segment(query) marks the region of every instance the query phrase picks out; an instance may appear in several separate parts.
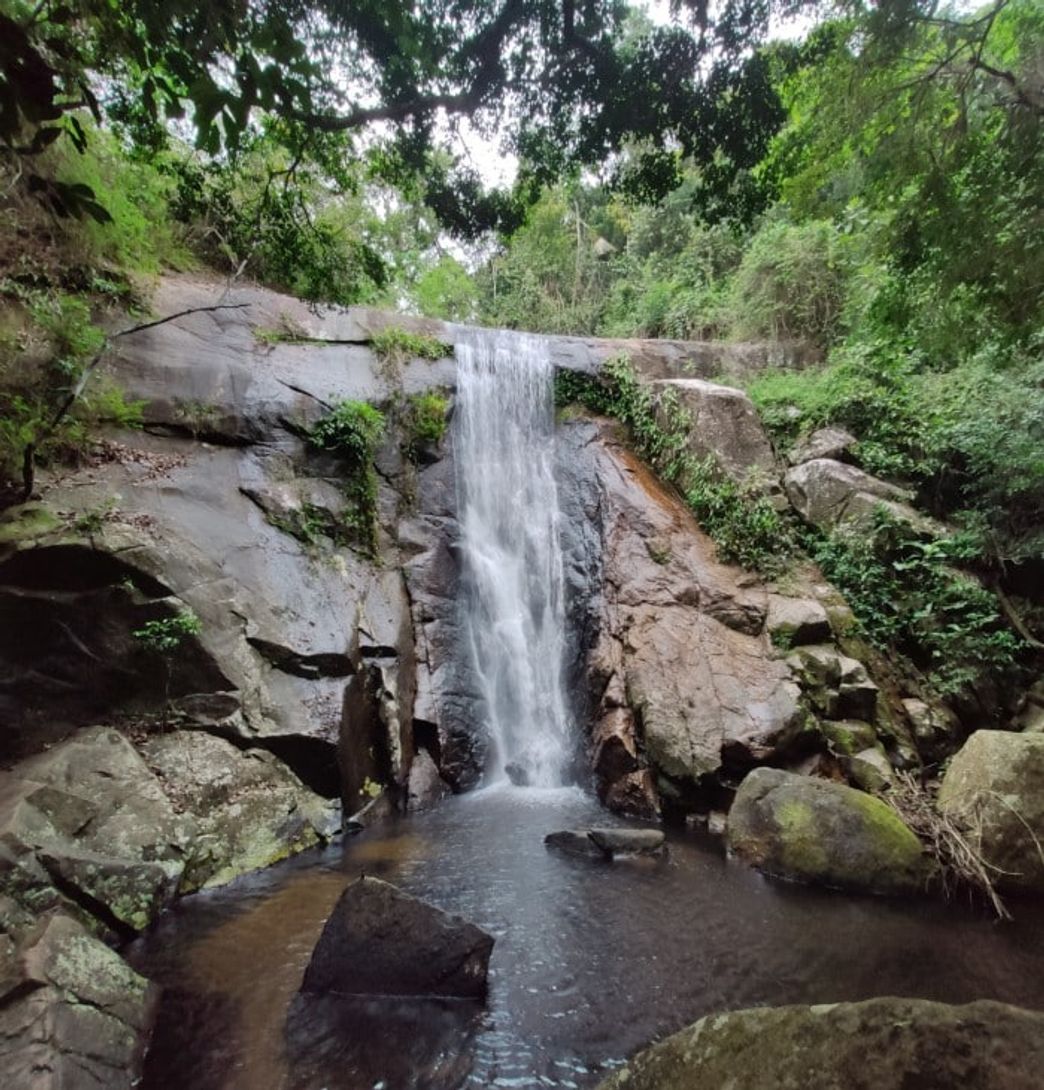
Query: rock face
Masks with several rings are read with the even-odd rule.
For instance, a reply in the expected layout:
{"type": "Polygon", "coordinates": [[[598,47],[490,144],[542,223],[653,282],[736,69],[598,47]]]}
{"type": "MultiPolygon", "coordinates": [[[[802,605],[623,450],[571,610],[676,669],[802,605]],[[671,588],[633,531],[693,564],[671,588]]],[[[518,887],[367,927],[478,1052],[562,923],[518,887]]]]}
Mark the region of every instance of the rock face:
{"type": "Polygon", "coordinates": [[[938,804],[945,813],[960,820],[978,843],[985,860],[999,870],[995,880],[1001,888],[1044,893],[1044,734],[979,730],[974,733],[951,761],[940,790],[938,804]]]}
{"type": "Polygon", "coordinates": [[[692,425],[687,444],[688,450],[699,459],[711,459],[722,474],[738,482],[756,479],[774,483],[778,475],[775,457],[769,440],[755,408],[749,397],[741,390],[698,379],[670,379],[651,382],[651,386],[657,405],[657,413],[662,423],[670,416],[674,405],[689,415],[692,425]]]}
{"type": "Polygon", "coordinates": [[[261,868],[332,837],[340,826],[340,807],[307,790],[285,765],[264,749],[241,751],[224,740],[199,731],[178,731],[149,739],[142,746],[144,758],[179,812],[191,816],[192,836],[186,847],[186,859],[179,892],[221,885],[244,873],[261,868]]]}
{"type": "Polygon", "coordinates": [[[323,930],[305,974],[302,991],[351,995],[427,996],[479,999],[485,996],[487,969],[495,938],[471,924],[412,897],[379,879],[364,877],[349,885],[338,901],[323,930]]]}
{"type": "Polygon", "coordinates": [[[957,1007],[918,999],[880,998],[858,1003],[755,1009],[711,1015],[640,1053],[600,1085],[600,1090],[772,1090],[791,1086],[809,1090],[1012,1090],[1036,1090],[1044,1067],[1044,1015],[986,1000],[957,1007]]]}
{"type": "Polygon", "coordinates": [[[817,459],[829,459],[846,462],[848,453],[857,441],[853,435],[844,429],[835,427],[830,427],[817,430],[795,445],[788,458],[791,465],[797,465],[817,459]]]}
{"type": "Polygon", "coordinates": [[[911,893],[923,890],[931,872],[919,840],[885,802],[844,785],[761,767],[751,772],[741,785],[729,814],[727,836],[731,851],[771,875],[841,889],[889,894],[911,893]]]}
{"type": "Polygon", "coordinates": [[[40,920],[17,946],[4,936],[0,956],[0,1062],[5,1090],[128,1090],[138,1083],[145,1042],[157,999],[157,990],[125,964],[120,957],[69,917],[52,914],[40,920]]]}
{"type": "Polygon", "coordinates": [[[793,506],[806,521],[823,530],[832,531],[844,526],[855,531],[870,526],[877,508],[882,507],[895,518],[927,532],[937,527],[908,504],[910,495],[901,489],[871,476],[856,467],[825,457],[819,457],[796,466],[787,472],[784,478],[784,489],[793,506]]]}
{"type": "Polygon", "coordinates": [[[223,882],[331,836],[340,821],[337,807],[306,789],[274,756],[262,751],[243,753],[222,740],[196,732],[175,732],[152,739],[144,747],[144,758],[119,731],[96,726],[0,775],[0,893],[8,898],[0,922],[6,927],[59,905],[97,929],[123,935],[144,929],[177,893],[223,882]]]}
{"type": "Polygon", "coordinates": [[[780,755],[796,743],[807,725],[796,682],[764,632],[767,605],[765,591],[749,586],[741,571],[717,562],[711,541],[697,528],[689,512],[614,437],[610,425],[578,420],[564,428],[560,442],[567,582],[573,604],[570,617],[576,647],[589,649],[572,666],[575,678],[592,677],[592,759],[602,797],[612,807],[643,816],[655,815],[662,795],[680,798],[726,766],[739,770],[780,755]]]}

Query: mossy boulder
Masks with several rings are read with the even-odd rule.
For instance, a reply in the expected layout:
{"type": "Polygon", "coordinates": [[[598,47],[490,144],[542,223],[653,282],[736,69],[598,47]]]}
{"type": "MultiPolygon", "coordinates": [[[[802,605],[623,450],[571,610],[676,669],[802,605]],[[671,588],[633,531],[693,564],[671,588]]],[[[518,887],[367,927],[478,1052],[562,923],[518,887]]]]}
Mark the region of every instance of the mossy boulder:
{"type": "Polygon", "coordinates": [[[283,763],[266,751],[258,749],[241,751],[227,741],[200,731],[180,731],[152,737],[142,746],[145,758],[176,808],[193,815],[196,832],[189,845],[179,892],[222,885],[242,874],[259,869],[332,837],[340,826],[340,805],[312,793],[283,763]]]}
{"type": "Polygon", "coordinates": [[[742,1010],[709,1016],[639,1053],[625,1067],[600,1084],[599,1090],[821,1090],[1017,1090],[1038,1090],[1044,1070],[1044,1014],[989,1001],[954,1006],[924,1000],[886,997],[855,1003],[742,1010]]]}
{"type": "Polygon", "coordinates": [[[886,803],[872,796],[837,783],[761,767],[753,771],[741,785],[729,814],[727,836],[729,848],[737,855],[770,875],[840,889],[888,894],[912,893],[924,888],[932,872],[919,840],[886,803]]]}
{"type": "Polygon", "coordinates": [[[941,787],[938,801],[941,811],[961,822],[978,842],[982,853],[987,862],[998,869],[997,884],[1003,888],[1044,893],[1044,734],[980,730],[974,733],[952,760],[941,787]]]}

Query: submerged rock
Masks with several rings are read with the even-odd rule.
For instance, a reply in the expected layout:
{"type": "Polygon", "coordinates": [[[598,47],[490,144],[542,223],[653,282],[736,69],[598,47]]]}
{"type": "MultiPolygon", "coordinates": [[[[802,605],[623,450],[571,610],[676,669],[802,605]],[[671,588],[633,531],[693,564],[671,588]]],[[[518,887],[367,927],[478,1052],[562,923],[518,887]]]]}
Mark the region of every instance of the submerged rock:
{"type": "Polygon", "coordinates": [[[146,1036],[154,1012],[157,990],[75,921],[63,915],[53,915],[41,920],[17,947],[4,935],[0,960],[0,1066],[5,1090],[127,1090],[138,1083],[146,1036]]]}
{"type": "Polygon", "coordinates": [[[504,770],[510,782],[515,786],[525,787],[530,785],[530,775],[528,769],[518,762],[511,762],[506,765],[504,770]]]}
{"type": "Polygon", "coordinates": [[[1038,1090],[1044,1070],[1044,1014],[985,1000],[958,1007],[919,999],[876,998],[865,1002],[743,1010],[711,1015],[639,1053],[625,1067],[600,1084],[599,1090],[772,1090],[789,1087],[811,1090],[1015,1090],[1038,1090]]]}
{"type": "Polygon", "coordinates": [[[583,830],[566,830],[554,832],[546,836],[544,842],[547,848],[569,854],[606,860],[622,855],[661,855],[665,850],[665,837],[663,831],[655,829],[598,828],[583,830]]]}
{"type": "Polygon", "coordinates": [[[363,876],[347,887],[328,918],[305,973],[301,991],[347,995],[381,995],[479,999],[485,996],[488,965],[495,939],[475,925],[419,900],[378,879],[363,876]]]}
{"type": "Polygon", "coordinates": [[[748,775],[739,789],[729,815],[727,835],[730,850],[770,875],[842,889],[890,894],[912,893],[923,889],[932,871],[918,839],[887,804],[872,796],[843,785],[768,768],[758,768],[748,775]]]}
{"type": "Polygon", "coordinates": [[[977,842],[986,862],[997,869],[996,883],[1004,889],[1044,891],[1044,734],[980,730],[974,733],[951,761],[939,792],[938,805],[944,813],[959,820],[977,842]]]}

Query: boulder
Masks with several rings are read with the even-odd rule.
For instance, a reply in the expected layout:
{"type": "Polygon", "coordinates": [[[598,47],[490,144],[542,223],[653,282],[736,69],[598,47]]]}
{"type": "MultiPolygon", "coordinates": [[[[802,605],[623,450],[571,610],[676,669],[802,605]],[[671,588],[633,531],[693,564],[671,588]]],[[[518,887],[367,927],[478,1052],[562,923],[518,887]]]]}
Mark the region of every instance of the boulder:
{"type": "Polygon", "coordinates": [[[414,757],[409,774],[407,794],[407,811],[423,811],[436,805],[451,793],[451,789],[440,776],[438,768],[427,750],[421,748],[414,757]]]}
{"type": "Polygon", "coordinates": [[[656,380],[651,385],[661,425],[671,426],[672,401],[691,418],[687,441],[687,450],[700,459],[710,458],[722,474],[739,483],[755,479],[767,484],[777,482],[778,472],[773,449],[756,410],[748,395],[741,390],[695,378],[656,380]]]}
{"type": "Polygon", "coordinates": [[[72,739],[0,775],[0,836],[6,849],[0,863],[0,890],[35,912],[71,898],[91,916],[100,913],[104,925],[141,931],[173,899],[184,871],[186,850],[196,830],[192,819],[177,813],[157,779],[128,740],[115,730],[98,726],[81,732],[72,739]]]}
{"type": "Polygon", "coordinates": [[[759,768],[750,773],[741,785],[729,814],[727,836],[729,848],[737,855],[770,875],[840,889],[887,894],[913,893],[924,889],[931,871],[919,840],[887,804],[872,796],[843,785],[768,768],[759,768]]]}
{"type": "Polygon", "coordinates": [[[660,829],[599,828],[588,830],[588,836],[594,844],[611,857],[634,854],[643,855],[661,855],[665,848],[665,834],[660,829]]]}
{"type": "Polygon", "coordinates": [[[845,429],[836,427],[826,427],[815,431],[797,443],[788,456],[789,463],[794,466],[821,458],[845,461],[848,454],[857,441],[855,437],[845,429]]]}
{"type": "Polygon", "coordinates": [[[644,1050],[599,1085],[599,1090],[775,1090],[792,1087],[804,1090],[1020,1090],[1038,1090],[1044,1068],[1044,1014],[989,1001],[954,1006],[925,1000],[887,997],[860,1002],[743,1010],[706,1016],[689,1027],[644,1050]]]}
{"type": "Polygon", "coordinates": [[[831,627],[826,610],[817,599],[787,597],[777,594],[769,594],[766,627],[773,641],[777,646],[790,647],[806,644],[816,644],[831,638],[831,627]]]}
{"type": "Polygon", "coordinates": [[[984,859],[999,870],[994,879],[1001,888],[1044,892],[1044,734],[977,730],[950,761],[939,792],[938,805],[945,814],[960,821],[978,843],[984,859]]]}
{"type": "Polygon", "coordinates": [[[481,999],[485,996],[488,965],[495,939],[474,925],[413,897],[376,878],[362,877],[347,887],[328,918],[305,973],[301,991],[350,995],[379,995],[481,999]]]}
{"type": "Polygon", "coordinates": [[[909,524],[919,531],[932,532],[939,527],[909,505],[910,494],[896,486],[880,480],[853,466],[828,458],[816,458],[789,469],[784,478],[784,487],[791,504],[806,521],[824,531],[833,531],[844,527],[853,532],[867,528],[872,524],[876,509],[883,508],[896,519],[909,524]]]}
{"type": "Polygon", "coordinates": [[[138,1085],[146,1041],[159,991],[125,964],[120,957],[75,921],[61,914],[42,918],[16,947],[9,939],[0,957],[0,1062],[5,1090],[127,1090],[138,1085]]]}
{"type": "Polygon", "coordinates": [[[871,746],[848,757],[844,763],[850,781],[859,788],[865,791],[876,794],[886,790],[894,781],[894,774],[890,763],[883,749],[877,746],[871,746]]]}
{"type": "Polygon", "coordinates": [[[265,750],[240,750],[223,739],[199,731],[178,731],[149,738],[142,747],[146,761],[159,778],[165,792],[180,812],[193,815],[196,830],[188,849],[180,893],[221,885],[244,873],[261,868],[332,837],[339,830],[341,814],[339,804],[323,798],[306,788],[287,766],[265,750]]]}
{"type": "Polygon", "coordinates": [[[609,854],[596,844],[590,837],[587,830],[561,830],[546,835],[544,839],[545,847],[553,851],[575,856],[590,858],[604,861],[610,858],[609,854]]]}

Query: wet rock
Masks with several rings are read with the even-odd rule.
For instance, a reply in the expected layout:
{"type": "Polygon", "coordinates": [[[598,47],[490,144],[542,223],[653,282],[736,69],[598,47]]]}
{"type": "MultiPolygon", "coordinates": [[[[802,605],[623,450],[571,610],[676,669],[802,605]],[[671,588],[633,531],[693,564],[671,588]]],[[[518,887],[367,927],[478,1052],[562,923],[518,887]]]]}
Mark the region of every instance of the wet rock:
{"type": "Polygon", "coordinates": [[[165,792],[181,812],[193,815],[196,829],[189,847],[180,889],[181,893],[221,885],[242,874],[259,869],[330,838],[340,829],[340,805],[318,796],[303,785],[283,763],[264,750],[241,751],[224,740],[199,731],[179,731],[150,738],[142,747],[146,761],[159,777],[165,792]]]}
{"type": "Polygon", "coordinates": [[[596,859],[604,861],[610,858],[609,854],[600,847],[591,839],[587,830],[561,830],[546,835],[544,839],[545,847],[551,850],[569,855],[596,859]]]}
{"type": "Polygon", "coordinates": [[[588,830],[588,837],[597,847],[610,856],[635,854],[640,855],[651,855],[662,854],[665,848],[665,836],[662,830],[654,829],[601,828],[588,830]]]}
{"type": "Polygon", "coordinates": [[[774,1090],[791,1086],[809,1090],[973,1090],[1036,1090],[1044,1064],[1044,1014],[989,1001],[954,1006],[917,999],[881,998],[863,1002],[751,1009],[711,1015],[639,1053],[627,1065],[600,1084],[600,1090],[719,1090],[774,1090]]]}
{"type": "Polygon", "coordinates": [[[177,813],[157,780],[131,744],[115,730],[99,727],[80,732],[76,737],[0,775],[0,837],[7,851],[0,863],[0,890],[35,912],[71,900],[89,917],[96,917],[104,926],[141,930],[172,900],[184,872],[186,851],[196,828],[192,820],[177,813]]]}
{"type": "Polygon", "coordinates": [[[847,758],[845,764],[849,778],[854,785],[865,791],[876,794],[886,790],[894,781],[894,773],[886,755],[881,748],[874,746],[860,751],[847,758]]]}
{"type": "Polygon", "coordinates": [[[1044,892],[1044,857],[1040,848],[1044,841],[1044,734],[978,730],[972,734],[950,763],[939,792],[938,805],[944,813],[960,821],[977,843],[985,860],[998,870],[994,879],[1001,888],[1044,892]]]}
{"type": "Polygon", "coordinates": [[[876,731],[870,723],[857,720],[844,720],[836,721],[822,720],[819,725],[819,730],[834,753],[840,756],[852,755],[877,746],[876,731]]]}
{"type": "Polygon", "coordinates": [[[708,832],[715,836],[725,836],[727,829],[727,813],[720,811],[710,811],[707,816],[707,828],[708,832]]]}
{"type": "Polygon", "coordinates": [[[738,482],[761,478],[767,483],[776,481],[778,472],[771,444],[750,398],[741,390],[694,378],[653,381],[651,387],[661,416],[668,416],[667,398],[674,399],[679,407],[691,416],[692,426],[687,439],[687,449],[698,459],[710,458],[724,475],[738,482]]]}
{"type": "Polygon", "coordinates": [[[576,645],[586,650],[577,672],[581,682],[586,674],[595,693],[591,753],[601,799],[625,812],[653,817],[666,790],[696,794],[703,780],[726,767],[744,767],[778,757],[792,746],[807,726],[799,690],[763,632],[766,610],[765,594],[741,570],[719,563],[712,542],[698,529],[687,509],[601,424],[580,420],[561,429],[559,469],[568,580],[572,599],[589,602],[589,612],[571,616],[576,645]],[[649,550],[649,542],[660,543],[655,557],[649,550]],[[578,526],[594,527],[594,534],[573,529],[578,526]]]}
{"type": "Polygon", "coordinates": [[[729,815],[727,835],[731,851],[770,875],[841,889],[893,894],[923,891],[931,871],[919,840],[884,801],[843,785],[760,767],[749,774],[739,789],[729,815]]]}
{"type": "Polygon", "coordinates": [[[327,921],[305,973],[302,991],[351,995],[384,995],[482,999],[486,993],[487,967],[495,939],[472,924],[406,894],[390,884],[364,876],[347,887],[327,921]]]}
{"type": "Polygon", "coordinates": [[[506,765],[504,770],[510,782],[515,786],[525,787],[530,785],[530,776],[528,771],[522,764],[515,762],[511,762],[506,765]]]}
{"type": "Polygon", "coordinates": [[[789,463],[794,466],[818,459],[829,459],[847,462],[849,453],[857,442],[856,437],[843,428],[827,427],[815,431],[795,445],[788,458],[789,463]]]}
{"type": "Polygon", "coordinates": [[[407,798],[407,811],[422,811],[433,807],[453,792],[440,776],[438,768],[427,750],[420,749],[414,757],[409,776],[407,798]]]}
{"type": "Polygon", "coordinates": [[[831,638],[831,628],[825,608],[815,599],[786,597],[772,593],[768,599],[768,610],[766,627],[774,643],[778,646],[792,647],[805,644],[815,644],[831,638]]]}
{"type": "Polygon", "coordinates": [[[119,956],[68,916],[52,915],[39,921],[17,946],[9,942],[0,957],[0,1063],[5,1090],[126,1090],[138,1084],[147,1035],[155,1007],[158,991],[121,960],[119,956]]]}
{"type": "Polygon", "coordinates": [[[817,458],[792,468],[784,477],[784,488],[793,506],[806,521],[824,531],[835,530],[843,526],[855,530],[869,528],[877,509],[882,507],[895,518],[925,532],[937,530],[937,526],[909,505],[910,494],[896,486],[875,478],[855,467],[829,458],[817,458]]]}

